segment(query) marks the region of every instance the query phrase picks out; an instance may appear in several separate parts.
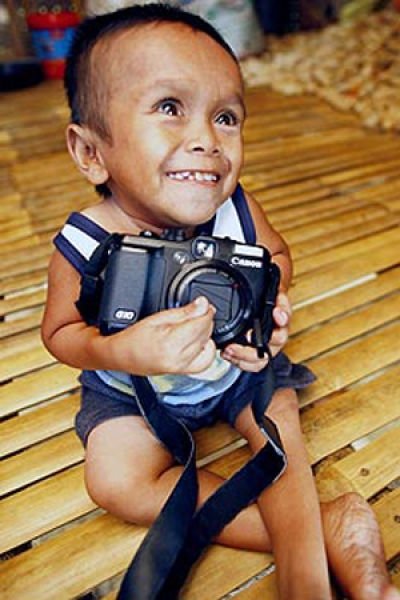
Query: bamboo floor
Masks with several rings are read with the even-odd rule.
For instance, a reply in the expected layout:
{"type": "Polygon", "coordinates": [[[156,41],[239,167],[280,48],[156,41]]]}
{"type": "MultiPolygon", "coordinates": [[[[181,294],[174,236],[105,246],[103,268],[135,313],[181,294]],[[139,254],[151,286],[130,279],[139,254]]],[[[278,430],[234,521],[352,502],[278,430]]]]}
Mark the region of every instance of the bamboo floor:
{"type": "MultiPolygon", "coordinates": [[[[291,295],[295,313],[287,352],[293,360],[306,362],[318,376],[317,382],[300,395],[302,427],[322,500],[353,489],[369,500],[382,528],[387,560],[395,582],[400,586],[400,472],[399,297],[400,135],[364,130],[354,115],[338,112],[312,96],[285,97],[261,87],[248,89],[247,100],[249,116],[245,132],[245,161],[242,182],[256,197],[290,245],[296,270],[291,295]]],[[[57,363],[42,346],[39,331],[46,286],[46,269],[55,233],[72,210],[79,210],[97,200],[93,192],[82,180],[66,152],[63,132],[68,117],[59,83],[47,83],[33,89],[0,96],[0,456],[0,597],[5,600],[38,600],[86,598],[91,589],[111,600],[121,575],[145,532],[97,510],[84,490],[82,471],[83,451],[73,431],[73,420],[78,404],[77,371],[57,363]]],[[[235,597],[241,600],[276,599],[272,556],[212,546],[196,566],[182,594],[183,599],[219,600],[235,597]]],[[[246,448],[231,430],[221,424],[197,436],[199,461],[225,476],[231,473],[249,456],[246,448]]]]}

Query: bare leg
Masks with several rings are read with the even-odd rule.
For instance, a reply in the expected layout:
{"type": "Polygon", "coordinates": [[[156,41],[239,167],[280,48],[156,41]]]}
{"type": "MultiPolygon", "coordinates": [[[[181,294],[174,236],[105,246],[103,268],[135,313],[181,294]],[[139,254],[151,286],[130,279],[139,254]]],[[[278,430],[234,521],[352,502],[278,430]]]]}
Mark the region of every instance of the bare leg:
{"type": "MultiPolygon", "coordinates": [[[[288,459],[288,468],[279,480],[261,494],[258,503],[261,515],[271,538],[276,565],[279,596],[281,600],[327,600],[331,598],[328,568],[323,535],[319,503],[312,474],[301,433],[297,397],[293,390],[285,389],[275,393],[267,413],[278,426],[288,459]]],[[[255,423],[251,412],[248,407],[238,417],[235,426],[248,441],[252,451],[257,452],[265,443],[265,439],[255,423]]]]}
{"type": "MultiPolygon", "coordinates": [[[[324,539],[331,571],[343,590],[351,600],[400,600],[400,593],[390,584],[380,532],[374,513],[365,500],[355,493],[344,495],[332,501],[321,505],[321,511],[324,539]]],[[[287,472],[286,482],[284,477],[262,495],[259,502],[260,511],[268,526],[278,569],[278,580],[282,598],[301,598],[301,592],[291,586],[296,585],[296,572],[291,570],[288,545],[283,537],[282,560],[279,554],[280,547],[274,540],[280,541],[279,522],[275,533],[270,521],[275,509],[270,509],[271,504],[279,509],[285,496],[291,495],[294,505],[298,502],[298,490],[303,494],[302,502],[292,509],[300,514],[302,510],[318,513],[320,508],[316,504],[315,487],[309,468],[301,432],[297,405],[293,403],[294,393],[288,389],[275,394],[268,413],[278,424],[292,470],[287,472]],[[274,503],[274,492],[278,497],[274,503]]],[[[295,554],[296,563],[305,567],[304,575],[312,582],[315,574],[306,571],[307,567],[318,571],[318,555],[322,550],[315,542],[306,547],[309,542],[304,538],[300,556],[295,554]]],[[[251,420],[244,414],[238,417],[237,427],[244,428],[243,435],[248,438],[253,451],[257,450],[258,438],[245,430],[251,420]],[[246,418],[240,423],[241,416],[246,418]]],[[[292,527],[296,537],[302,536],[302,530],[284,516],[286,532],[292,527]]],[[[304,525],[314,527],[318,535],[318,521],[311,522],[307,513],[304,517],[304,525]]],[[[318,597],[305,594],[305,598],[318,597]]]]}
{"type": "MultiPolygon", "coordinates": [[[[142,419],[138,417],[122,417],[102,424],[91,433],[87,449],[85,471],[88,490],[94,501],[113,514],[127,521],[147,525],[153,522],[180,475],[182,469],[174,465],[171,456],[154,438],[142,419]]],[[[377,542],[380,538],[375,524],[371,527],[371,514],[366,518],[358,516],[356,533],[369,531],[370,546],[377,548],[378,559],[374,563],[371,559],[373,553],[368,556],[360,552],[358,556],[359,571],[348,568],[349,552],[346,548],[348,538],[345,534],[348,528],[354,529],[354,513],[348,512],[350,502],[339,500],[322,505],[323,523],[329,559],[334,574],[353,600],[375,600],[398,600],[398,596],[369,596],[368,577],[358,575],[369,571],[373,563],[384,590],[389,594],[388,577],[381,547],[377,542]],[[341,512],[347,509],[347,519],[341,519],[341,512]]],[[[228,546],[260,551],[271,551],[271,535],[267,531],[257,506],[253,505],[241,512],[221,533],[216,541],[228,546]]],[[[200,492],[199,505],[224,481],[213,473],[202,470],[199,474],[200,492]]],[[[303,565],[315,570],[317,564],[310,561],[310,556],[302,552],[304,558],[301,562],[296,554],[293,558],[295,565],[303,565]]],[[[288,529],[291,516],[290,511],[282,524],[288,529]]],[[[286,539],[282,543],[281,553],[285,553],[286,539]]],[[[280,568],[280,577],[285,580],[284,571],[280,568]]],[[[294,593],[290,600],[301,598],[294,593]]],[[[310,477],[309,470],[305,469],[306,478],[310,477]]],[[[275,404],[284,408],[285,402],[275,404]]],[[[278,481],[270,490],[277,489],[278,481]]],[[[319,514],[318,504],[315,513],[319,514]]],[[[302,460],[306,461],[305,454],[302,460]]]]}
{"type": "Polygon", "coordinates": [[[357,494],[351,493],[342,496],[330,502],[321,504],[324,531],[329,563],[337,579],[347,596],[353,600],[400,600],[400,593],[390,583],[385,561],[384,552],[381,537],[374,513],[365,500],[357,494]]]}
{"type": "MultiPolygon", "coordinates": [[[[86,454],[85,469],[86,484],[89,494],[97,504],[111,513],[129,522],[148,526],[154,521],[180,476],[183,468],[174,464],[173,458],[154,437],[141,417],[122,417],[104,422],[93,430],[89,437],[86,454]]],[[[227,546],[258,551],[271,551],[271,543],[256,505],[244,509],[221,533],[215,541],[227,546]]],[[[198,473],[199,485],[199,506],[224,482],[223,478],[202,468],[198,473]]]]}

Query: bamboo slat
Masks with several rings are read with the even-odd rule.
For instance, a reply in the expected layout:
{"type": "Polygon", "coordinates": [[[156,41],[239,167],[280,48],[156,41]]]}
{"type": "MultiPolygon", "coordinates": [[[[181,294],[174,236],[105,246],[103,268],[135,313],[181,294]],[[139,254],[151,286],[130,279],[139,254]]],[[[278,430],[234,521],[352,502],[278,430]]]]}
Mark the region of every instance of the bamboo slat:
{"type": "Polygon", "coordinates": [[[17,378],[0,386],[0,417],[12,414],[26,408],[68,392],[77,388],[78,384],[77,379],[78,371],[67,366],[59,364],[56,364],[37,371],[32,372],[25,375],[21,378],[17,378]],[[29,389],[29,395],[25,392],[29,389]]]}
{"type": "MultiPolygon", "coordinates": [[[[287,352],[293,360],[306,360],[319,379],[300,395],[301,418],[308,453],[315,470],[321,498],[329,498],[333,493],[356,489],[372,503],[381,526],[388,560],[395,561],[400,549],[398,489],[394,489],[398,471],[400,401],[398,389],[399,361],[399,236],[399,136],[361,129],[355,115],[337,112],[313,96],[285,97],[260,87],[247,90],[248,118],[245,130],[245,163],[242,180],[245,188],[253,192],[273,224],[289,241],[296,269],[291,296],[295,308],[287,352]]],[[[0,105],[0,215],[0,382],[0,495],[0,552],[11,551],[11,557],[0,562],[0,596],[6,599],[75,600],[94,588],[97,598],[105,595],[98,585],[111,579],[111,589],[117,587],[121,576],[143,536],[144,530],[99,512],[88,497],[83,485],[83,450],[72,429],[79,398],[77,370],[59,364],[43,349],[38,328],[45,296],[47,264],[52,250],[52,239],[71,211],[78,211],[97,201],[97,197],[75,168],[63,146],[63,129],[68,118],[60,87],[54,82],[12,95],[10,106],[0,105]],[[12,557],[14,547],[32,542],[34,546],[12,557]]],[[[237,598],[277,600],[271,556],[213,546],[201,557],[181,595],[183,599],[215,600],[235,592],[237,598]]],[[[236,432],[223,423],[196,433],[198,463],[227,477],[246,461],[250,453],[236,432]]],[[[114,591],[105,600],[115,600],[114,591]]]]}
{"type": "Polygon", "coordinates": [[[400,438],[398,426],[388,431],[361,449],[338,461],[321,473],[318,481],[320,490],[322,486],[329,488],[334,481],[347,481],[352,488],[366,498],[370,498],[400,476],[400,463],[399,459],[400,447],[400,438]]]}
{"type": "Polygon", "coordinates": [[[372,380],[361,384],[353,388],[333,395],[310,407],[302,414],[302,426],[311,463],[315,463],[349,445],[356,440],[400,418],[400,404],[398,384],[400,372],[399,367],[394,367],[372,380]]]}
{"type": "Polygon", "coordinates": [[[25,450],[21,456],[17,454],[0,463],[0,496],[4,495],[33,483],[50,475],[82,461],[83,457],[83,451],[81,443],[76,436],[74,432],[70,431],[59,435],[25,450]]]}
{"type": "Polygon", "coordinates": [[[0,456],[5,456],[14,453],[41,441],[52,437],[73,427],[75,414],[79,408],[79,394],[74,394],[56,402],[53,402],[45,406],[5,421],[0,423],[0,456]]]}
{"type": "MultiPolygon", "coordinates": [[[[300,400],[301,406],[305,406],[314,401],[346,387],[395,363],[400,359],[400,350],[398,342],[400,331],[400,323],[397,322],[369,335],[326,355],[311,360],[307,363],[317,376],[317,381],[301,393],[300,400]]],[[[295,354],[291,357],[296,360],[295,354]]]]}
{"type": "Polygon", "coordinates": [[[325,298],[301,308],[295,308],[291,324],[291,334],[297,334],[310,328],[365,305],[370,302],[380,298],[397,290],[400,273],[400,268],[394,268],[376,275],[364,282],[356,286],[340,292],[337,295],[325,298]]]}

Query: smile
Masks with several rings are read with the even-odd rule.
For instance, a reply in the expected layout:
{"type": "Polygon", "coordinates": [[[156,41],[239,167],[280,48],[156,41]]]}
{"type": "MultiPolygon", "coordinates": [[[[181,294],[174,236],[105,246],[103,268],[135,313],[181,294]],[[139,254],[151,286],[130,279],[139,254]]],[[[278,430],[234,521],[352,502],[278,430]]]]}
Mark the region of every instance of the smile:
{"type": "Polygon", "coordinates": [[[220,180],[220,176],[216,173],[199,171],[179,171],[175,172],[168,172],[167,175],[170,179],[181,181],[191,181],[200,182],[215,183],[220,180]]]}

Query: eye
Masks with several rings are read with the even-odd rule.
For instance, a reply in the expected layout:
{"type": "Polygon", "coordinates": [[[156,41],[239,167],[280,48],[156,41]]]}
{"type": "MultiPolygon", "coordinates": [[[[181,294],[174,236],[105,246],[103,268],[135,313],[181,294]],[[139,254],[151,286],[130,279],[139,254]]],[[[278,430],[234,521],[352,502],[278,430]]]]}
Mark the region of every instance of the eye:
{"type": "Polygon", "coordinates": [[[167,98],[162,100],[158,103],[156,107],[158,112],[162,113],[168,116],[174,117],[175,116],[179,116],[183,114],[181,103],[177,99],[171,98],[167,98]]]}
{"type": "Polygon", "coordinates": [[[224,126],[233,127],[239,124],[240,120],[238,116],[235,112],[231,111],[224,111],[217,116],[216,121],[219,124],[224,126]]]}

